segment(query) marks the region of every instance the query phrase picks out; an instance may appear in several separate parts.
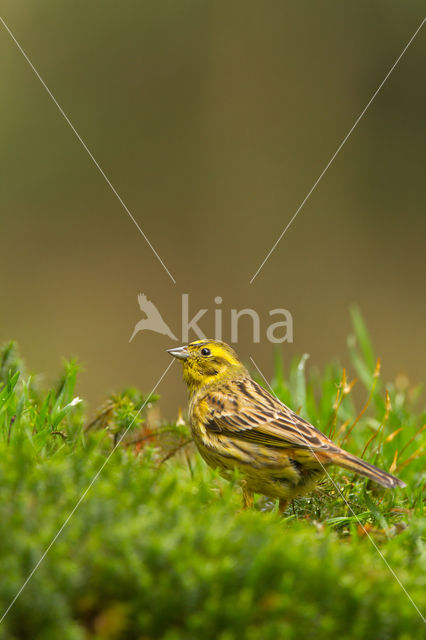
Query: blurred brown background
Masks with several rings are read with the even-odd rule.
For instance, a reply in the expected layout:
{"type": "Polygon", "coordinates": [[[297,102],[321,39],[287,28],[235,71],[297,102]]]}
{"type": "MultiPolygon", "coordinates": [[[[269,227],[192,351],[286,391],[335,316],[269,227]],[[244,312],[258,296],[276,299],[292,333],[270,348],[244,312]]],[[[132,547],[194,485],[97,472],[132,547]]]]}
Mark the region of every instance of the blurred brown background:
{"type": "MultiPolygon", "coordinates": [[[[285,359],[308,351],[311,365],[321,366],[334,357],[347,364],[346,336],[350,330],[349,305],[356,301],[364,313],[387,378],[404,372],[413,381],[424,380],[425,277],[425,147],[424,143],[426,28],[422,30],[253,284],[249,280],[422,20],[425,4],[413,1],[341,2],[111,2],[26,2],[11,0],[2,3],[2,16],[177,281],[172,283],[8,34],[0,24],[1,150],[1,341],[16,338],[31,370],[44,372],[48,381],[59,371],[61,356],[78,356],[84,365],[79,392],[90,400],[92,410],[109,391],[130,384],[149,392],[170,360],[164,350],[173,345],[168,338],[146,331],[128,343],[135,324],[142,316],[135,298],[140,290],[153,300],[177,336],[180,332],[181,292],[189,293],[191,310],[208,307],[212,313],[199,324],[211,334],[215,295],[222,295],[225,319],[231,308],[254,307],[265,321],[269,308],[288,308],[294,317],[294,344],[283,347],[285,359]]],[[[176,364],[159,389],[165,414],[172,418],[187,398],[176,364]]],[[[273,371],[272,350],[263,330],[262,344],[252,345],[250,333],[240,333],[239,352],[247,360],[250,353],[269,377],[273,371]]],[[[224,322],[224,340],[230,339],[229,322],[224,322]]]]}

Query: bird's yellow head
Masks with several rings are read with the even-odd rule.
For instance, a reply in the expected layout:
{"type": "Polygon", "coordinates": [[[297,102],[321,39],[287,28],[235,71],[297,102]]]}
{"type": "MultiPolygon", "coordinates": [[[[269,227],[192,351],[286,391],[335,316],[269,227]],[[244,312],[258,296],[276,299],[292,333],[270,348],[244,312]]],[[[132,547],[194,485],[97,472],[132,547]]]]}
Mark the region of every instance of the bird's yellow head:
{"type": "Polygon", "coordinates": [[[181,360],[183,365],[183,376],[186,383],[191,394],[201,388],[228,378],[237,376],[246,370],[231,347],[221,341],[207,340],[200,340],[191,343],[185,346],[168,350],[171,355],[181,360]]]}

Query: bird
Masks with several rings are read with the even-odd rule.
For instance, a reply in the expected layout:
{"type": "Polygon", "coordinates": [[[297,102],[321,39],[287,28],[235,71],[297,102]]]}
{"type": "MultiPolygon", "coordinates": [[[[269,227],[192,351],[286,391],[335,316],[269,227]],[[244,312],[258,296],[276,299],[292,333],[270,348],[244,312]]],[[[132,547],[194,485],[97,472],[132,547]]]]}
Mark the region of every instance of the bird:
{"type": "Polygon", "coordinates": [[[144,294],[140,293],[138,296],[138,301],[140,309],[145,313],[147,317],[140,320],[135,327],[132,335],[129,340],[129,344],[139,331],[147,330],[151,330],[161,334],[166,335],[172,339],[177,341],[178,339],[173,333],[167,324],[166,324],[157,308],[155,306],[144,294]]]}
{"type": "Polygon", "coordinates": [[[279,500],[279,511],[283,512],[292,500],[313,490],[331,465],[336,465],[366,477],[387,488],[404,487],[405,483],[396,477],[341,448],[310,423],[298,415],[254,380],[231,347],[222,341],[206,339],[192,342],[188,345],[167,350],[169,354],[181,361],[183,366],[183,377],[189,392],[189,413],[191,432],[197,448],[203,459],[210,467],[218,469],[223,477],[231,479],[236,469],[240,473],[244,508],[254,505],[254,492],[279,500]]]}

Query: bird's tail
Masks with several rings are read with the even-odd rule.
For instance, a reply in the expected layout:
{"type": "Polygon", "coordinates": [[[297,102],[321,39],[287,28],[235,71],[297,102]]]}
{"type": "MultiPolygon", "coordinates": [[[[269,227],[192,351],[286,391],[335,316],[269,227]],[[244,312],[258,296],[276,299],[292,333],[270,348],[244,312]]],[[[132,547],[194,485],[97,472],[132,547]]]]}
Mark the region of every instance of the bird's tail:
{"type": "Polygon", "coordinates": [[[370,479],[387,488],[395,488],[396,486],[405,487],[406,485],[404,482],[387,472],[363,460],[352,454],[341,449],[338,453],[333,453],[332,459],[332,463],[349,470],[353,471],[370,479]]]}

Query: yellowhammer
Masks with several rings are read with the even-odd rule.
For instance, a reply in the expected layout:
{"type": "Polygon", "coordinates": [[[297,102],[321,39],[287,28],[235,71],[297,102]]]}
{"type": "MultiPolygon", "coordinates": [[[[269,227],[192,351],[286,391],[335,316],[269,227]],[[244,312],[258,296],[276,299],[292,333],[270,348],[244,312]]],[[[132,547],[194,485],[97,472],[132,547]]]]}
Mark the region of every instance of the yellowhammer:
{"type": "Polygon", "coordinates": [[[253,492],[280,499],[280,511],[285,509],[289,501],[312,490],[329,465],[337,465],[363,475],[388,488],[406,485],[401,480],[340,448],[316,428],[295,413],[253,380],[231,347],[220,341],[200,340],[183,347],[167,350],[172,355],[183,362],[183,376],[189,390],[190,398],[189,412],[193,438],[202,457],[211,467],[218,468],[226,478],[235,468],[241,472],[244,502],[247,507],[253,504],[253,492]]]}

